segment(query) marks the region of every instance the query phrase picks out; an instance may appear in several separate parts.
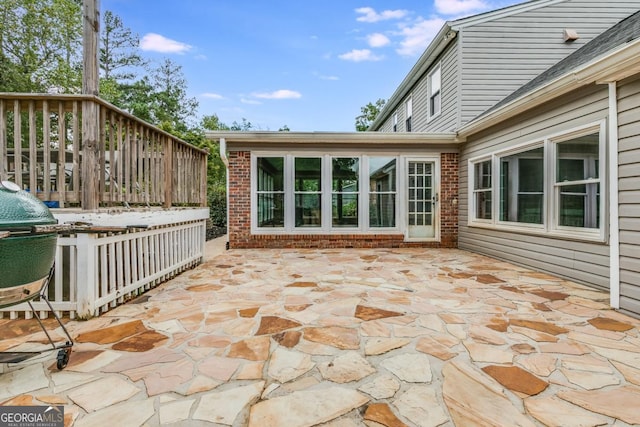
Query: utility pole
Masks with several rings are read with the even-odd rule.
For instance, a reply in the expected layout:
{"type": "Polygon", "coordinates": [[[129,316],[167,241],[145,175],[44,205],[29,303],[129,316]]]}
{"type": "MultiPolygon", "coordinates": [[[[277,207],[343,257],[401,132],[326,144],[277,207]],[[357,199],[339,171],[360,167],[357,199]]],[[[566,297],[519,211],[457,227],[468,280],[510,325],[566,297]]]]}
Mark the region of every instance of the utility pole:
{"type": "MultiPolygon", "coordinates": [[[[96,176],[99,166],[100,130],[99,122],[100,118],[100,105],[93,100],[85,100],[82,104],[82,149],[81,180],[82,184],[81,195],[81,205],[83,210],[96,211],[99,206],[99,180],[96,176]]],[[[98,52],[100,17],[99,0],[83,0],[83,95],[99,96],[99,71],[98,52]]]]}

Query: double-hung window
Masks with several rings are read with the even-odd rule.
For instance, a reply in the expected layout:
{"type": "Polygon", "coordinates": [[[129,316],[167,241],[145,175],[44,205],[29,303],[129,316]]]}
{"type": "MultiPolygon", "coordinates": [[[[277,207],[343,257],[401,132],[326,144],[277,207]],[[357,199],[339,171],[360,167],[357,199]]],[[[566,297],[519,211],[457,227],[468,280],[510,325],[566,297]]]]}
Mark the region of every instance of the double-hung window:
{"type": "Polygon", "coordinates": [[[474,164],[473,167],[474,181],[472,205],[475,212],[475,218],[482,220],[490,220],[492,217],[492,172],[491,161],[489,158],[488,160],[480,161],[474,164]]]}
{"type": "Polygon", "coordinates": [[[469,206],[469,225],[517,228],[526,229],[530,232],[577,236],[582,238],[604,240],[602,198],[605,148],[604,122],[602,122],[528,144],[516,150],[497,152],[470,161],[469,206]]]}
{"type": "Polygon", "coordinates": [[[257,168],[256,172],[257,184],[257,223],[259,227],[271,228],[276,227],[284,227],[284,157],[260,157],[256,159],[257,168]]]}
{"type": "Polygon", "coordinates": [[[530,224],[543,224],[544,210],[544,150],[542,146],[499,158],[500,168],[500,221],[530,224]]]}
{"type": "Polygon", "coordinates": [[[391,228],[396,226],[397,172],[397,159],[394,157],[369,157],[369,170],[368,174],[369,188],[369,228],[391,228]]]}
{"type": "Polygon", "coordinates": [[[322,157],[298,157],[294,159],[295,169],[294,168],[295,207],[295,227],[301,227],[314,228],[322,226],[322,157]]]}
{"type": "Polygon", "coordinates": [[[332,160],[332,227],[358,227],[359,223],[359,190],[360,159],[356,157],[334,157],[332,160]]]}
{"type": "Polygon", "coordinates": [[[557,209],[556,221],[558,227],[579,227],[589,229],[600,228],[600,160],[599,133],[593,133],[554,143],[555,153],[555,193],[557,209]]]}
{"type": "Polygon", "coordinates": [[[428,87],[429,109],[429,118],[434,117],[440,113],[441,109],[441,64],[438,64],[430,73],[428,76],[428,87]]]}
{"type": "Polygon", "coordinates": [[[406,132],[411,132],[412,130],[412,99],[411,97],[406,101],[406,105],[405,107],[406,113],[405,128],[406,132]]]}

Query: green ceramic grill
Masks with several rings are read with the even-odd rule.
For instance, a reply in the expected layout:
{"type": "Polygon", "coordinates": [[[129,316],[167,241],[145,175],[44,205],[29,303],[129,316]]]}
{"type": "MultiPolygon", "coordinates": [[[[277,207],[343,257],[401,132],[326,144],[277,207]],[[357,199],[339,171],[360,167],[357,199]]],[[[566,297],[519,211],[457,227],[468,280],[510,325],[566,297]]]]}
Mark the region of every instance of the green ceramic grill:
{"type": "Polygon", "coordinates": [[[0,185],[0,308],[17,304],[37,297],[48,276],[54,261],[58,233],[38,231],[37,226],[56,224],[56,220],[45,205],[30,193],[21,190],[16,184],[4,180],[0,185]]]}

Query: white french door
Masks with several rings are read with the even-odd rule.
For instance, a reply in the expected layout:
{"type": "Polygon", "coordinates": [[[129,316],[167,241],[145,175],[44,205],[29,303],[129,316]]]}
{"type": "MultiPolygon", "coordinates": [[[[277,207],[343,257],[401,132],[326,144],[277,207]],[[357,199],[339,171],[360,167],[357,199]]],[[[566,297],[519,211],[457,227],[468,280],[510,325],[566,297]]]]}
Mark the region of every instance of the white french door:
{"type": "Polygon", "coordinates": [[[434,159],[407,159],[406,168],[406,220],[407,228],[406,235],[408,240],[430,240],[438,238],[439,218],[438,212],[439,182],[439,163],[434,159]]]}

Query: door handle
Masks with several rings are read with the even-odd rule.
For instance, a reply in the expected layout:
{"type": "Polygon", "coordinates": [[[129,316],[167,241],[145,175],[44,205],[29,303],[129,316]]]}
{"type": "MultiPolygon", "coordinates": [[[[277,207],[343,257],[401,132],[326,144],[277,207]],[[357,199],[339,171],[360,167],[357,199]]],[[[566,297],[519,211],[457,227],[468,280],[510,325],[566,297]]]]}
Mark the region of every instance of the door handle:
{"type": "Polygon", "coordinates": [[[437,193],[436,192],[432,198],[432,203],[437,203],[439,200],[439,194],[437,193]]]}

